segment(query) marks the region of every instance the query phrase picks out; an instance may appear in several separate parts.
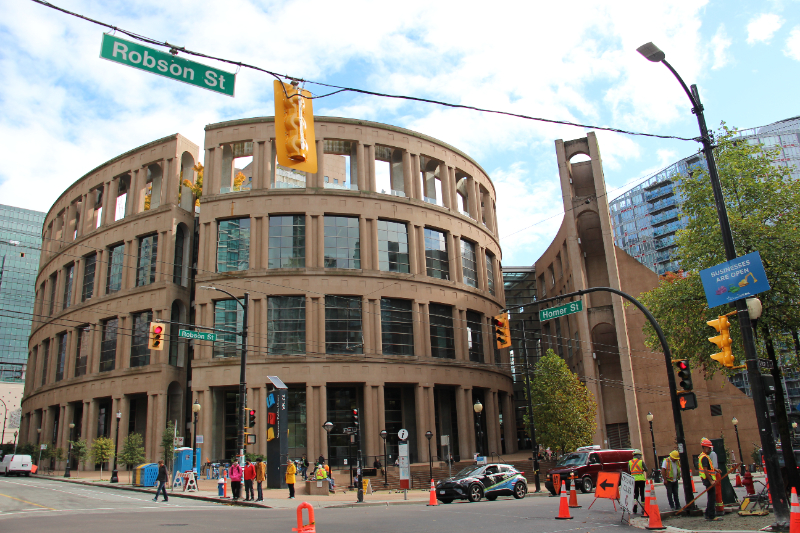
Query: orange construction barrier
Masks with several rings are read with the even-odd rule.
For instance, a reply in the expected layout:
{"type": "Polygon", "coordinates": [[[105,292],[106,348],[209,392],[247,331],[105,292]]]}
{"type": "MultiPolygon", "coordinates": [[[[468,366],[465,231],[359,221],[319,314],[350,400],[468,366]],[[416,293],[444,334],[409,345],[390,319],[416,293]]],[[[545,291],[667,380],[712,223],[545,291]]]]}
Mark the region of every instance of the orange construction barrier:
{"type": "Polygon", "coordinates": [[[429,502],[428,506],[437,506],[438,504],[437,498],[436,496],[434,480],[432,478],[431,480],[430,495],[429,502]]]}
{"type": "Polygon", "coordinates": [[[649,504],[646,510],[649,517],[649,522],[645,529],[652,530],[661,530],[666,529],[663,525],[660,517],[660,513],[657,502],[655,490],[652,480],[651,479],[648,493],[649,491],[649,504]]]}
{"type": "Polygon", "coordinates": [[[715,497],[716,498],[715,505],[715,510],[716,514],[721,516],[725,514],[724,505],[722,497],[722,491],[721,474],[718,470],[717,475],[718,480],[716,484],[715,497]]]}
{"type": "Polygon", "coordinates": [[[314,510],[312,505],[306,502],[303,502],[297,506],[297,528],[292,528],[292,531],[295,531],[299,533],[315,533],[315,523],[314,510]],[[303,522],[303,509],[308,509],[309,523],[304,525],[303,522]]]}
{"type": "Polygon", "coordinates": [[[565,483],[563,480],[560,495],[559,515],[554,519],[562,520],[566,520],[573,519],[570,515],[569,508],[567,500],[567,493],[565,483]]]}
{"type": "Polygon", "coordinates": [[[571,482],[571,487],[569,495],[569,502],[568,506],[571,508],[579,508],[582,506],[578,505],[577,499],[576,484],[576,479],[573,473],[570,478],[571,482]]]}
{"type": "Polygon", "coordinates": [[[800,504],[798,504],[798,498],[795,487],[792,487],[791,502],[790,529],[790,533],[800,533],[800,504]]]}

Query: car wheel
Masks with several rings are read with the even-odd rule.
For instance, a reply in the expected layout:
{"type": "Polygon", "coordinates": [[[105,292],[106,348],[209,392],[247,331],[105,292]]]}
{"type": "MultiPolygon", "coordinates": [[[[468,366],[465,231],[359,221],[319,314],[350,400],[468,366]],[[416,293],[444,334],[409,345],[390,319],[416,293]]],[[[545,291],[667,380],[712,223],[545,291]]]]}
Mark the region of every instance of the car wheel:
{"type": "Polygon", "coordinates": [[[30,475],[30,472],[26,472],[25,475],[26,477],[30,477],[31,473],[30,475]]]}
{"type": "Polygon", "coordinates": [[[452,503],[453,500],[448,498],[444,499],[440,499],[439,501],[444,504],[448,504],[452,503]]]}
{"type": "Polygon", "coordinates": [[[497,495],[486,495],[486,499],[489,501],[494,501],[497,499],[497,495]]]}
{"type": "Polygon", "coordinates": [[[581,479],[580,489],[582,493],[589,493],[591,492],[593,488],[593,484],[592,480],[590,476],[586,476],[581,479]]]}
{"type": "Polygon", "coordinates": [[[479,502],[483,496],[481,487],[477,484],[474,484],[469,488],[468,499],[471,502],[479,502]]]}
{"type": "Polygon", "coordinates": [[[519,499],[524,498],[527,492],[527,487],[522,481],[518,481],[514,486],[514,490],[513,494],[514,498],[519,499]]]}

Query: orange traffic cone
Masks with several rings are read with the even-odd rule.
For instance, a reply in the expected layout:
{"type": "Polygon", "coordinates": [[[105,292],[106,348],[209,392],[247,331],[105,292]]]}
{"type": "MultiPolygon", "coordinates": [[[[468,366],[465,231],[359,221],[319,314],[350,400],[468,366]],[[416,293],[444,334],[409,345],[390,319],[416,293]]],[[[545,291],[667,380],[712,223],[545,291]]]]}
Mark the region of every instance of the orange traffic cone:
{"type": "Polygon", "coordinates": [[[690,476],[691,481],[691,485],[692,493],[696,493],[697,491],[695,487],[695,485],[694,481],[693,476],[690,476]]]}
{"type": "Polygon", "coordinates": [[[570,515],[568,502],[567,499],[567,493],[565,485],[565,481],[562,481],[562,486],[560,496],[559,515],[554,519],[565,520],[574,519],[570,515]]]}
{"type": "Polygon", "coordinates": [[[743,487],[742,480],[740,475],[737,471],[737,473],[735,477],[735,487],[743,487]]]}
{"type": "Polygon", "coordinates": [[[438,504],[437,498],[436,496],[434,480],[432,478],[431,480],[430,495],[429,502],[428,506],[437,506],[438,504]]]}
{"type": "Polygon", "coordinates": [[[792,488],[791,503],[790,528],[790,533],[800,533],[800,504],[798,504],[798,498],[795,487],[792,488]]]}
{"type": "Polygon", "coordinates": [[[577,498],[576,485],[576,481],[573,477],[572,481],[569,496],[569,508],[579,508],[582,506],[578,505],[577,498]]]}
{"type": "Polygon", "coordinates": [[[292,531],[299,533],[316,533],[315,526],[315,518],[313,506],[306,502],[302,502],[297,508],[297,528],[292,528],[292,531]],[[303,523],[303,511],[305,508],[308,511],[309,521],[308,525],[303,523]]]}
{"type": "MultiPolygon", "coordinates": [[[[717,481],[716,486],[715,495],[716,499],[715,504],[715,511],[717,515],[724,515],[725,513],[723,500],[722,495],[722,485],[720,481],[717,481]]],[[[716,476],[719,477],[719,472],[716,476]]]]}
{"type": "Polygon", "coordinates": [[[649,517],[649,522],[645,529],[652,530],[661,530],[666,529],[663,525],[660,517],[660,513],[656,499],[656,495],[652,480],[651,479],[649,490],[649,504],[646,509],[649,517]]]}
{"type": "Polygon", "coordinates": [[[651,485],[645,480],[645,502],[643,506],[642,513],[642,517],[649,517],[649,509],[651,501],[651,485]]]}

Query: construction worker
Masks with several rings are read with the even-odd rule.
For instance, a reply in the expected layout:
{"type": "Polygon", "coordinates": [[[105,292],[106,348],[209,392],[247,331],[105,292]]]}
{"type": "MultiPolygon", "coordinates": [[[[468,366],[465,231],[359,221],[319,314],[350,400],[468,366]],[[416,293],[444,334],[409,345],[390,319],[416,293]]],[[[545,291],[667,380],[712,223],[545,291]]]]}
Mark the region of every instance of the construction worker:
{"type": "Polygon", "coordinates": [[[708,439],[704,437],[701,441],[702,451],[698,459],[698,463],[700,475],[703,485],[708,488],[706,493],[707,499],[707,506],[704,515],[706,520],[711,521],[719,521],[723,519],[715,516],[716,495],[716,484],[718,477],[716,469],[714,467],[710,454],[712,450],[712,442],[708,439]]]}
{"type": "Polygon", "coordinates": [[[670,508],[674,510],[679,510],[680,506],[678,492],[678,483],[681,476],[680,459],[678,450],[673,450],[663,461],[661,467],[662,477],[667,493],[667,497],[670,508]]]}
{"type": "MultiPolygon", "coordinates": [[[[629,473],[633,476],[635,481],[634,488],[634,500],[639,503],[644,504],[645,498],[646,476],[647,468],[642,458],[642,451],[636,448],[633,453],[633,457],[628,463],[629,473]]],[[[638,508],[638,504],[634,502],[633,513],[635,514],[638,508]]],[[[643,515],[645,510],[643,505],[643,515]]]]}

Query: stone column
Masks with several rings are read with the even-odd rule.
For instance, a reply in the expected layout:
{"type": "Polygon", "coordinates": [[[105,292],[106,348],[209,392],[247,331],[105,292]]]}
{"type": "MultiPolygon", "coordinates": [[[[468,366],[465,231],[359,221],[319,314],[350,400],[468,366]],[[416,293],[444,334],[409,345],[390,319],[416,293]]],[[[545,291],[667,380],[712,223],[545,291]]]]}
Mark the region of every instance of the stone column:
{"type": "Polygon", "coordinates": [[[418,458],[419,462],[428,462],[427,440],[425,436],[427,429],[425,426],[427,409],[426,403],[426,398],[423,385],[418,384],[414,384],[415,398],[416,437],[417,440],[418,458]]]}
{"type": "MultiPolygon", "coordinates": [[[[118,411],[121,412],[121,417],[119,421],[120,426],[119,437],[119,450],[122,451],[122,445],[128,436],[128,430],[130,423],[130,401],[129,397],[122,395],[115,399],[118,411]]],[[[116,416],[116,411],[114,411],[114,416],[116,416]]]]}
{"type": "Polygon", "coordinates": [[[320,215],[316,216],[316,230],[317,258],[318,262],[315,266],[319,268],[324,268],[324,215],[320,215]]]}
{"type": "Polygon", "coordinates": [[[78,229],[78,235],[79,237],[84,235],[87,225],[87,220],[88,206],[90,194],[84,194],[82,197],[81,204],[80,217],[78,229]]]}
{"type": "Polygon", "coordinates": [[[373,326],[373,316],[372,301],[365,297],[362,297],[361,301],[362,307],[362,311],[361,315],[362,321],[363,348],[362,349],[364,355],[376,353],[376,346],[381,344],[380,338],[381,334],[380,329],[375,330],[373,326]]]}
{"type": "MultiPolygon", "coordinates": [[[[471,458],[477,449],[476,447],[475,418],[473,407],[472,387],[463,387],[463,403],[462,401],[463,409],[464,437],[461,438],[466,450],[466,454],[462,452],[462,458],[471,458]]],[[[459,423],[462,423],[462,415],[459,411],[458,415],[459,419],[459,423]]]]}
{"type": "Polygon", "coordinates": [[[360,261],[361,270],[367,270],[372,269],[372,250],[371,233],[368,227],[366,218],[362,215],[359,218],[360,253],[361,258],[360,261]]]}
{"type": "Polygon", "coordinates": [[[495,446],[499,437],[497,433],[495,425],[496,419],[496,404],[494,396],[494,391],[486,390],[484,398],[485,403],[483,413],[484,418],[485,416],[487,439],[488,449],[483,451],[487,454],[498,451],[495,446]]]}
{"type": "Polygon", "coordinates": [[[325,173],[324,138],[316,138],[317,164],[318,167],[317,172],[313,177],[314,181],[312,187],[323,188],[325,187],[324,179],[325,173]]]}
{"type": "MultiPolygon", "coordinates": [[[[377,423],[378,425],[377,432],[379,433],[386,428],[385,415],[385,386],[381,384],[377,386],[377,409],[378,419],[377,423]]],[[[381,450],[379,450],[379,453],[384,453],[382,448],[383,444],[381,441],[381,450]]]]}
{"type": "Polygon", "coordinates": [[[424,326],[423,322],[424,304],[420,304],[416,301],[412,301],[412,326],[414,346],[414,356],[425,356],[424,334],[423,330],[424,326]]]}
{"type": "Polygon", "coordinates": [[[361,141],[357,141],[356,149],[357,167],[357,183],[359,190],[367,190],[368,176],[365,164],[365,146],[361,141]]]}
{"type": "MultiPolygon", "coordinates": [[[[202,448],[205,457],[215,457],[213,427],[214,401],[211,389],[207,388],[197,392],[203,395],[199,399],[202,406],[201,410],[201,414],[198,421],[198,433],[203,435],[204,441],[202,448]]],[[[262,426],[262,434],[265,434],[264,426],[262,426]]],[[[263,411],[266,409],[260,409],[263,411]]]]}
{"type": "Polygon", "coordinates": [[[138,255],[138,244],[137,239],[125,241],[124,246],[123,266],[121,284],[121,291],[127,290],[136,287],[136,271],[138,255]]]}
{"type": "Polygon", "coordinates": [[[450,196],[451,200],[451,207],[455,212],[459,212],[458,197],[457,191],[456,172],[454,167],[448,167],[448,175],[451,186],[450,196]]]}
{"type": "Polygon", "coordinates": [[[418,263],[419,258],[417,227],[410,223],[407,225],[408,239],[409,263],[409,272],[412,274],[421,274],[418,263]]]}
{"type": "Polygon", "coordinates": [[[465,310],[454,307],[454,344],[456,355],[456,360],[469,360],[469,334],[466,325],[466,312],[465,310]]]}
{"type": "Polygon", "coordinates": [[[511,396],[508,392],[501,392],[500,396],[503,408],[503,433],[505,444],[505,454],[514,453],[517,451],[516,429],[515,425],[516,415],[514,411],[513,400],[511,396]]]}
{"type": "MultiPolygon", "coordinates": [[[[363,456],[368,456],[375,455],[374,437],[377,433],[376,413],[375,404],[376,400],[373,386],[369,384],[364,384],[362,393],[364,400],[363,405],[364,407],[363,412],[361,434],[361,443],[363,456]]],[[[365,460],[366,467],[371,467],[371,461],[365,460]]]]}
{"type": "Polygon", "coordinates": [[[419,154],[410,154],[411,162],[411,170],[412,190],[409,196],[418,200],[422,200],[422,192],[420,180],[420,163],[419,154]]]}
{"type": "Polygon", "coordinates": [[[413,197],[412,166],[411,159],[411,154],[407,150],[403,150],[402,156],[404,192],[406,196],[410,198],[413,197]]]}
{"type": "MultiPolygon", "coordinates": [[[[172,282],[174,267],[175,243],[174,227],[167,231],[160,232],[157,254],[157,269],[159,270],[156,279],[170,283],[172,282]]],[[[184,246],[188,245],[186,238],[184,246]]]]}
{"type": "Polygon", "coordinates": [[[305,388],[306,390],[306,452],[310,465],[314,462],[319,455],[318,451],[319,447],[320,431],[325,432],[321,427],[323,421],[319,421],[318,412],[314,404],[315,394],[314,386],[306,382],[305,388]]]}
{"type": "Polygon", "coordinates": [[[447,165],[443,161],[439,165],[439,171],[442,193],[442,204],[447,208],[453,209],[452,198],[452,190],[455,186],[450,181],[450,173],[447,165]]]}
{"type": "Polygon", "coordinates": [[[178,164],[176,169],[175,158],[165,158],[161,160],[161,166],[162,172],[160,189],[159,193],[160,202],[158,207],[166,205],[168,203],[177,204],[177,184],[180,170],[178,164]]]}
{"type": "Polygon", "coordinates": [[[377,189],[376,183],[375,164],[375,145],[367,145],[366,162],[366,171],[365,175],[367,176],[368,180],[367,186],[369,191],[375,192],[377,189]]]}
{"type": "Polygon", "coordinates": [[[88,430],[86,440],[90,446],[97,437],[98,427],[98,409],[99,407],[97,399],[92,398],[88,403],[88,430]]]}
{"type": "Polygon", "coordinates": [[[433,434],[430,444],[431,455],[437,460],[441,459],[437,453],[437,445],[438,439],[435,421],[435,416],[436,408],[434,400],[434,386],[432,385],[428,387],[425,387],[426,403],[426,419],[428,426],[425,431],[431,431],[433,434]]]}
{"type": "Polygon", "coordinates": [[[451,268],[451,275],[455,277],[451,278],[458,283],[463,283],[463,267],[461,257],[461,237],[450,234],[452,237],[454,262],[451,268]]]}
{"type": "Polygon", "coordinates": [[[369,229],[370,247],[370,268],[373,270],[380,270],[379,259],[379,254],[378,247],[379,249],[378,236],[378,222],[377,218],[367,219],[367,225],[369,229]]]}
{"type": "Polygon", "coordinates": [[[488,291],[488,276],[486,266],[486,250],[483,246],[475,245],[476,252],[476,256],[478,283],[478,289],[484,291],[488,291]]]}
{"type": "Polygon", "coordinates": [[[157,408],[155,405],[156,397],[148,392],[147,397],[146,433],[144,445],[145,449],[145,454],[148,459],[153,461],[160,456],[159,450],[157,444],[158,441],[156,435],[157,431],[155,421],[154,414],[157,408]]]}
{"type": "Polygon", "coordinates": [[[128,313],[118,317],[117,347],[115,369],[130,368],[130,358],[132,339],[131,335],[125,334],[127,331],[132,333],[133,325],[133,313],[128,313]]]}
{"type": "Polygon", "coordinates": [[[107,274],[107,265],[105,262],[107,254],[108,255],[104,248],[96,252],[95,270],[95,274],[92,297],[94,298],[98,298],[104,294],[105,285],[105,281],[107,274]]]}
{"type": "MultiPolygon", "coordinates": [[[[318,387],[318,395],[317,399],[318,403],[318,416],[317,420],[320,421],[319,427],[323,423],[328,420],[327,415],[327,387],[325,382],[318,387]]],[[[328,460],[327,432],[323,429],[318,436],[320,436],[319,443],[320,454],[328,460]]]]}

